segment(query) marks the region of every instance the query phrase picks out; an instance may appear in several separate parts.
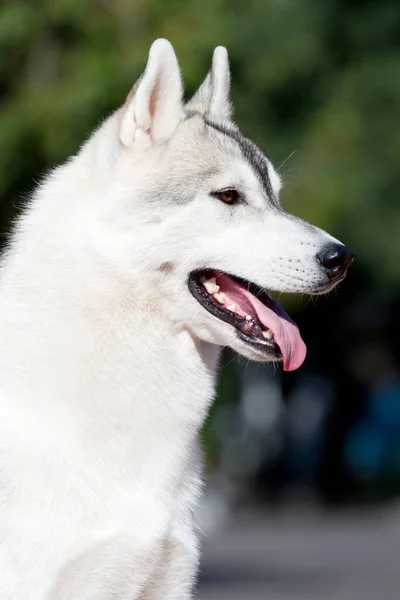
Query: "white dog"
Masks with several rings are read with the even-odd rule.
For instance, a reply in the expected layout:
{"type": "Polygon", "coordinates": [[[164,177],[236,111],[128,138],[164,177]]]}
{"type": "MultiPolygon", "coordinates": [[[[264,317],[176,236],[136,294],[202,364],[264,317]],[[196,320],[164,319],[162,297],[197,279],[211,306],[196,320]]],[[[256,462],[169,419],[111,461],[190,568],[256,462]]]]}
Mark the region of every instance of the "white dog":
{"type": "Polygon", "coordinates": [[[326,233],[284,212],[278,201],[280,181],[268,158],[231,123],[229,98],[229,71],[226,49],[215,49],[211,71],[193,99],[184,106],[180,73],[175,53],[167,40],[158,40],[151,47],[147,67],[123,106],[98,129],[76,155],[46,178],[17,224],[0,270],[0,600],[184,600],[191,597],[198,553],[192,514],[201,488],[197,436],[213,400],[218,346],[228,346],[250,359],[261,361],[283,360],[285,370],[297,369],[305,358],[305,347],[296,326],[264,289],[315,294],[326,292],[344,277],[353,257],[347,248],[326,233]]]}

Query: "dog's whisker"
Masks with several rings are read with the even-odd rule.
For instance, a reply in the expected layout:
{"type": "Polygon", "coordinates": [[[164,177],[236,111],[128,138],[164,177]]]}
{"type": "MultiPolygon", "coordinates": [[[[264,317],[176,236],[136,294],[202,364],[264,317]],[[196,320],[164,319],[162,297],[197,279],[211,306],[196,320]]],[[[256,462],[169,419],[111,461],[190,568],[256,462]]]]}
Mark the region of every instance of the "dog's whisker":
{"type": "Polygon", "coordinates": [[[290,155],[282,162],[276,170],[280,175],[282,167],[290,160],[297,151],[297,149],[294,149],[290,155]]]}

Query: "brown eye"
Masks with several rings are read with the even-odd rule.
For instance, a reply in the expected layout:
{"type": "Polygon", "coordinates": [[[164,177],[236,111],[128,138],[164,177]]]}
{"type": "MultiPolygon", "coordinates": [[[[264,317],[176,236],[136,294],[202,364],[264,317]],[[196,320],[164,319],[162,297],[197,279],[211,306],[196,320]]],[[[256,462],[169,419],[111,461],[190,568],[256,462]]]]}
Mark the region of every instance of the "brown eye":
{"type": "Polygon", "coordinates": [[[220,192],[216,192],[212,195],[214,195],[219,199],[224,202],[228,204],[235,204],[239,199],[239,194],[236,190],[232,189],[228,189],[230,190],[225,190],[220,192]]]}

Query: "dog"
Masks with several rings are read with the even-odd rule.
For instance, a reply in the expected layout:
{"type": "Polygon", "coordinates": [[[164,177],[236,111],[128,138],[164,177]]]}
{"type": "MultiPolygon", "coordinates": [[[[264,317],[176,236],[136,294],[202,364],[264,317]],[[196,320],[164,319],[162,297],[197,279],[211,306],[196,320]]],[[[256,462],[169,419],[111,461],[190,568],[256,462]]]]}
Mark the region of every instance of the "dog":
{"type": "Polygon", "coordinates": [[[327,233],[284,211],[279,202],[280,178],[267,157],[233,124],[229,97],[230,77],[226,48],[216,47],[209,74],[195,95],[185,105],[177,57],[169,42],[160,38],[152,45],[144,73],[134,86],[123,106],[105,120],[76,154],[44,179],[16,224],[0,265],[0,599],[5,600],[186,600],[192,597],[199,552],[193,513],[201,494],[202,480],[198,435],[214,396],[219,349],[226,345],[249,359],[262,362],[282,361],[285,371],[297,369],[305,359],[306,349],[296,325],[267,291],[324,294],[344,278],[353,258],[349,249],[327,233]]]}

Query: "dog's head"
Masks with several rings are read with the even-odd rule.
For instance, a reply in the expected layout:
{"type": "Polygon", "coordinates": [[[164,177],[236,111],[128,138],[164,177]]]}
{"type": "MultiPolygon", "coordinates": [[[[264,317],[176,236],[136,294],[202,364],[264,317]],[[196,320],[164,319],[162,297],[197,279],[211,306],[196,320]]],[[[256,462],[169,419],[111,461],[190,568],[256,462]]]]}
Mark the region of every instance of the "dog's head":
{"type": "Polygon", "coordinates": [[[229,346],[249,358],[260,361],[283,360],[285,370],[292,370],[301,365],[305,356],[305,347],[297,328],[283,310],[269,295],[267,290],[313,294],[326,293],[343,279],[353,256],[345,246],[325,232],[285,212],[279,203],[280,179],[269,160],[256,145],[244,136],[232,121],[229,98],[230,79],[227,52],[221,46],[214,51],[211,70],[195,95],[185,106],[178,62],[171,46],[166,40],[158,40],[152,46],[145,71],[132,90],[125,104],[115,116],[108,134],[117,136],[112,144],[112,219],[116,234],[114,241],[132,269],[132,274],[140,283],[142,292],[151,302],[160,304],[170,320],[180,326],[189,328],[196,337],[216,344],[229,346]]]}

